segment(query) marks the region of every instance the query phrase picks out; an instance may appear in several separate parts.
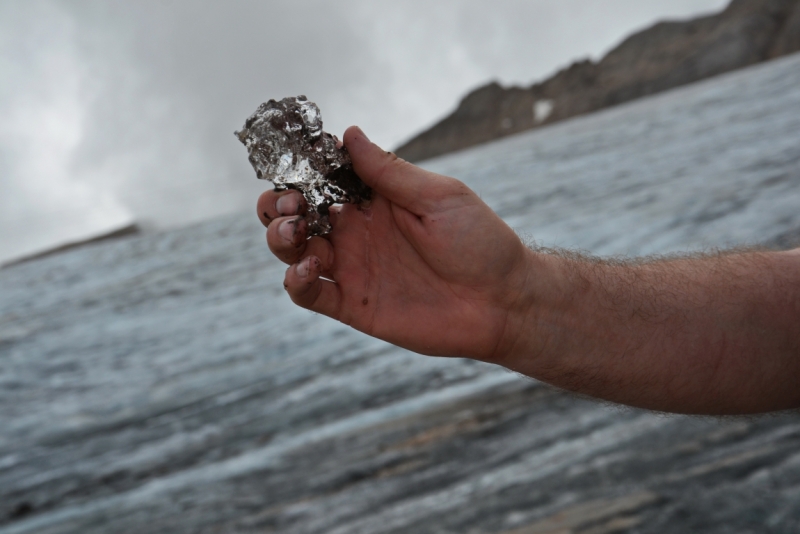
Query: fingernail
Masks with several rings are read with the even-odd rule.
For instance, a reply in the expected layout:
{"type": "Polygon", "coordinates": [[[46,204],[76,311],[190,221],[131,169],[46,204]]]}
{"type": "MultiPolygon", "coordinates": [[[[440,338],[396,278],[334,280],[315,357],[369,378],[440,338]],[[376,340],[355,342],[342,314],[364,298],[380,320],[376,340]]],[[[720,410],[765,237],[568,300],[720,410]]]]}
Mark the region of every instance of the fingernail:
{"type": "Polygon", "coordinates": [[[290,243],[294,243],[294,236],[296,229],[297,219],[290,219],[282,222],[278,229],[279,235],[285,240],[290,243]]]}
{"type": "Polygon", "coordinates": [[[310,268],[310,264],[311,258],[309,257],[303,260],[299,263],[298,263],[296,267],[296,271],[297,275],[301,278],[307,278],[310,268]]]}
{"type": "Polygon", "coordinates": [[[286,194],[281,196],[277,199],[276,205],[276,209],[280,215],[296,215],[298,210],[299,204],[297,200],[296,195],[291,193],[286,194]]]}

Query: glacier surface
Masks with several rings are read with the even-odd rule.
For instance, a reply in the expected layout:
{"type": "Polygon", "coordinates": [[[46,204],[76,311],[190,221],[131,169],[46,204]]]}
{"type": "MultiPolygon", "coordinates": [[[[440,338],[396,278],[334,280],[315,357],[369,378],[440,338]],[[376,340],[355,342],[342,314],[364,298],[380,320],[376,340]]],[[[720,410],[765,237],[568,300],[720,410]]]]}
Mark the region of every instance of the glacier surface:
{"type": "MultiPolygon", "coordinates": [[[[333,533],[415,532],[614,532],[629,529],[647,533],[756,531],[795,532],[800,528],[800,421],[795,413],[763,418],[713,420],[661,415],[593,403],[482,363],[417,356],[292,306],[281,286],[284,266],[270,256],[256,217],[244,214],[182,229],[95,245],[0,270],[0,533],[227,532],[333,533]]],[[[800,56],[794,56],[422,164],[427,168],[464,179],[515,229],[544,245],[580,248],[600,255],[659,254],[747,244],[790,245],[800,239],[800,56]]]]}

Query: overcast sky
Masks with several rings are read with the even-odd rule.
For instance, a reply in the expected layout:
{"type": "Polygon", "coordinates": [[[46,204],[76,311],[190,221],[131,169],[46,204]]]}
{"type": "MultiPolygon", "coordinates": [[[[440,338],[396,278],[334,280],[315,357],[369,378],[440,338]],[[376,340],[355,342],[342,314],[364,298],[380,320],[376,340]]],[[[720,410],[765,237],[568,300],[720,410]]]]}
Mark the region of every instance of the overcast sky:
{"type": "Polygon", "coordinates": [[[359,124],[374,141],[392,148],[450,112],[466,92],[495,78],[505,84],[528,85],[579,58],[599,57],[627,35],[662,19],[684,18],[721,9],[728,0],[457,0],[217,1],[194,0],[62,2],[0,0],[0,261],[110,229],[135,220],[163,227],[190,223],[238,209],[250,209],[265,183],[256,181],[243,149],[232,134],[261,101],[304,93],[321,106],[326,130],[339,134],[350,124],[359,124]]]}

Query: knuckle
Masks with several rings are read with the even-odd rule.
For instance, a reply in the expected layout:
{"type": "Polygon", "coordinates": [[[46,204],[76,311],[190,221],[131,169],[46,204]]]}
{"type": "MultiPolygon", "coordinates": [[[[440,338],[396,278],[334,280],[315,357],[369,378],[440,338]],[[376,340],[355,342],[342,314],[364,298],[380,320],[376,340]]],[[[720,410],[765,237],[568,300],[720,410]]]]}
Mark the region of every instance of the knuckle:
{"type": "Polygon", "coordinates": [[[388,164],[394,169],[399,172],[406,172],[410,170],[413,166],[412,164],[393,153],[390,153],[389,161],[388,164]]]}
{"type": "Polygon", "coordinates": [[[380,181],[390,174],[403,173],[410,164],[392,152],[387,152],[387,158],[385,158],[380,167],[376,173],[376,181],[380,181]]]}
{"type": "Polygon", "coordinates": [[[294,289],[289,291],[291,300],[297,305],[307,309],[311,309],[316,301],[320,291],[319,284],[317,281],[301,281],[294,289]]]}

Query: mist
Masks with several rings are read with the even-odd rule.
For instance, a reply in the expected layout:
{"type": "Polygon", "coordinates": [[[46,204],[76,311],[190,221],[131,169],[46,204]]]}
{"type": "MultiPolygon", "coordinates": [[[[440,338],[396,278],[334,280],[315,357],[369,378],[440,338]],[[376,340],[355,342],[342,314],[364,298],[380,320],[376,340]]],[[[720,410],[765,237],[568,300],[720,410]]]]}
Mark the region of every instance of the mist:
{"type": "Polygon", "coordinates": [[[245,153],[232,134],[261,101],[303,93],[321,106],[326,130],[339,135],[350,124],[359,124],[372,139],[387,148],[395,146],[450,112],[468,90],[494,79],[504,84],[528,84],[579,58],[600,56],[632,32],[665,18],[683,18],[724,8],[726,0],[540,0],[401,2],[338,1],[209,2],[208,1],[8,2],[0,3],[0,261],[136,222],[153,229],[184,225],[238,210],[252,210],[257,194],[268,186],[256,180],[245,153]]]}

